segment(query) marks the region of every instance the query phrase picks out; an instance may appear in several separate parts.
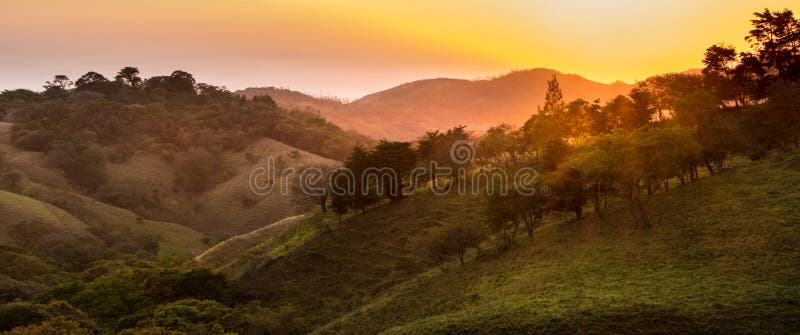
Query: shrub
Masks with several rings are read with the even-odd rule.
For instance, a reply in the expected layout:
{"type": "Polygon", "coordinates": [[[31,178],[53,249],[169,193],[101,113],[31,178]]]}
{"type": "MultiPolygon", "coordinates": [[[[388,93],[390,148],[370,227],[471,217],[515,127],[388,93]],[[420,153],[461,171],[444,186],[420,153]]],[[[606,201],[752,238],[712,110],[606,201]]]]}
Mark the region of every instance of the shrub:
{"type": "Polygon", "coordinates": [[[65,170],[67,177],[77,184],[91,189],[95,189],[106,182],[106,178],[104,171],[105,157],[99,149],[91,147],[80,152],[69,166],[65,170]]]}
{"type": "Polygon", "coordinates": [[[446,227],[435,233],[430,249],[433,260],[440,263],[446,261],[449,256],[456,256],[462,265],[465,261],[465,254],[468,248],[475,248],[480,255],[480,244],[485,237],[478,229],[464,224],[454,224],[446,227]]]}
{"type": "Polygon", "coordinates": [[[24,150],[34,151],[38,151],[42,152],[51,144],[55,137],[54,133],[52,131],[41,129],[30,131],[16,137],[12,144],[24,150]]]}
{"type": "Polygon", "coordinates": [[[208,299],[223,302],[227,301],[229,296],[229,288],[228,283],[223,274],[215,273],[207,269],[196,269],[180,275],[176,281],[174,291],[179,298],[191,298],[208,299]]]}
{"type": "Polygon", "coordinates": [[[9,278],[2,278],[0,281],[0,302],[10,302],[18,299],[27,300],[31,299],[43,289],[42,285],[33,281],[22,281],[9,278]]]}
{"type": "Polygon", "coordinates": [[[194,150],[189,153],[188,157],[179,162],[176,173],[177,176],[175,181],[177,186],[181,189],[193,193],[201,193],[206,190],[212,185],[221,181],[224,179],[225,173],[221,157],[212,154],[205,150],[194,150]]]}
{"type": "Polygon", "coordinates": [[[7,331],[16,327],[25,326],[38,323],[42,321],[44,317],[34,304],[23,302],[14,302],[0,306],[0,331],[7,331]]]}
{"type": "Polygon", "coordinates": [[[92,333],[90,330],[80,327],[82,326],[77,322],[66,319],[67,318],[58,317],[39,324],[16,328],[6,334],[9,335],[88,335],[92,333]]]}

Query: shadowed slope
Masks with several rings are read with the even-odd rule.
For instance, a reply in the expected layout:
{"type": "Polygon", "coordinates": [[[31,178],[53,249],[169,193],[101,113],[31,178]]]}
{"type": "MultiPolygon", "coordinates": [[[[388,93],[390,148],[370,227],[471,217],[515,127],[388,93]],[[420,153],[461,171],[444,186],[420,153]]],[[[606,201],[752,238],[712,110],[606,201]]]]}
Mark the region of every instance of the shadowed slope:
{"type": "Polygon", "coordinates": [[[276,258],[249,255],[254,263],[235,282],[242,294],[263,300],[271,306],[296,305],[317,333],[375,334],[384,331],[401,334],[460,333],[488,334],[529,333],[628,333],[647,332],[682,333],[699,331],[709,333],[772,332],[785,333],[800,326],[800,289],[796,284],[800,278],[800,210],[800,171],[790,163],[797,159],[779,162],[765,161],[747,164],[655,196],[649,210],[654,227],[651,231],[636,230],[625,208],[608,210],[602,219],[592,215],[581,221],[553,221],[539,229],[533,242],[521,236],[519,246],[505,253],[486,252],[485,256],[466,265],[449,264],[444,272],[427,258],[429,231],[433,226],[481,222],[480,200],[469,197],[435,197],[425,192],[353,217],[276,258]]]}

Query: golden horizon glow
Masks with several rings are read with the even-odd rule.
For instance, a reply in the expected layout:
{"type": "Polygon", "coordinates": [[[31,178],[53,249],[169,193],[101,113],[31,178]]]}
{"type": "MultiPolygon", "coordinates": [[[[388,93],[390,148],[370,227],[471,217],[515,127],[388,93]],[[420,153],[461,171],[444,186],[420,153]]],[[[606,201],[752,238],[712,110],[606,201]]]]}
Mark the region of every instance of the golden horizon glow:
{"type": "Polygon", "coordinates": [[[602,82],[624,81],[631,82],[656,74],[700,67],[704,49],[714,43],[732,44],[742,51],[748,47],[744,39],[753,12],[764,8],[797,10],[797,4],[786,1],[588,1],[380,1],[242,1],[221,2],[208,0],[136,1],[84,0],[67,2],[34,0],[6,2],[0,26],[0,90],[18,87],[34,88],[57,72],[74,78],[90,70],[101,72],[110,78],[120,66],[138,66],[146,76],[182,69],[194,73],[198,80],[237,89],[252,86],[283,86],[313,94],[327,94],[355,98],[411,80],[438,77],[473,78],[503,73],[513,69],[544,67],[602,82]]]}

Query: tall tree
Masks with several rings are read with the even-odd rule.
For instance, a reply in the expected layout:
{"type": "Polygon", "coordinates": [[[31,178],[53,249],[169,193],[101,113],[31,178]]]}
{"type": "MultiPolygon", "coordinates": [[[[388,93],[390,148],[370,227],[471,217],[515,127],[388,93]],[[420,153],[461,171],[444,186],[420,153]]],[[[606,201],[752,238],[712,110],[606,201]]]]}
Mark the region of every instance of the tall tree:
{"type": "Polygon", "coordinates": [[[518,161],[520,155],[524,154],[523,141],[523,132],[507,124],[499,124],[501,125],[489,128],[483,136],[478,140],[477,151],[481,164],[489,164],[507,167],[515,165],[518,161]]]}
{"type": "Polygon", "coordinates": [[[351,154],[347,159],[344,164],[347,169],[352,172],[354,179],[350,182],[354,183],[355,192],[350,195],[350,204],[351,208],[365,212],[367,208],[377,201],[377,196],[375,192],[376,185],[363,177],[365,172],[369,167],[374,166],[372,159],[368,150],[362,146],[359,145],[354,147],[351,154]]]}
{"type": "Polygon", "coordinates": [[[619,95],[607,103],[603,107],[602,111],[606,116],[608,120],[608,128],[610,131],[614,131],[618,128],[623,126],[622,121],[625,116],[632,114],[633,105],[632,101],[627,97],[623,95],[619,95]]]}
{"type": "Polygon", "coordinates": [[[64,91],[69,89],[73,84],[69,77],[65,75],[55,75],[53,81],[47,81],[43,87],[48,90],[52,89],[56,89],[64,91]]]}
{"type": "Polygon", "coordinates": [[[631,90],[629,94],[632,104],[632,105],[628,112],[622,115],[622,123],[624,128],[631,130],[647,125],[651,120],[656,111],[655,104],[655,96],[649,91],[637,87],[631,90]]]}
{"type": "Polygon", "coordinates": [[[76,90],[82,91],[85,90],[101,92],[107,93],[111,93],[113,88],[108,79],[103,76],[103,75],[93,71],[90,71],[82,76],[75,82],[76,90]]]}
{"type": "MultiPolygon", "coordinates": [[[[431,168],[430,163],[435,161],[437,166],[450,168],[453,173],[450,177],[451,180],[455,178],[459,168],[465,167],[470,161],[460,162],[454,162],[451,156],[451,149],[459,143],[464,141],[468,142],[472,139],[470,135],[466,130],[466,126],[461,125],[451,128],[444,132],[437,131],[430,131],[418,141],[417,152],[420,159],[420,163],[426,168],[431,168]]],[[[429,169],[428,180],[434,180],[433,170],[429,169]]],[[[459,183],[459,178],[454,180],[459,183]]]]}
{"type": "Polygon", "coordinates": [[[399,142],[389,141],[384,139],[379,142],[371,154],[373,163],[376,163],[371,167],[379,170],[372,170],[378,174],[377,182],[382,196],[387,196],[391,201],[399,200],[403,196],[402,191],[404,187],[409,181],[409,175],[416,163],[416,154],[409,142],[399,142]],[[379,169],[387,168],[392,172],[391,175],[386,175],[379,169]]]}
{"type": "Polygon", "coordinates": [[[705,51],[703,62],[705,66],[702,71],[705,85],[711,88],[713,94],[725,101],[734,101],[735,104],[745,104],[738,96],[735,90],[735,83],[733,80],[733,73],[738,63],[737,53],[734,47],[722,45],[713,45],[705,51]]]}
{"type": "Polygon", "coordinates": [[[124,86],[135,88],[139,88],[143,82],[139,75],[140,73],[138,68],[134,67],[125,67],[121,69],[115,77],[116,81],[124,86]]]}
{"type": "Polygon", "coordinates": [[[639,88],[649,91],[655,97],[654,105],[659,121],[664,121],[674,114],[674,104],[676,100],[689,94],[703,87],[703,77],[699,75],[680,73],[668,73],[647,78],[646,80],[638,84],[639,88]]]}
{"type": "Polygon", "coordinates": [[[794,17],[793,11],[787,9],[775,12],[765,9],[761,12],[755,12],[756,19],[751,20],[753,28],[749,33],[746,39],[757,52],[759,59],[767,69],[769,76],[777,77],[787,80],[800,80],[800,21],[794,17]]]}
{"type": "Polygon", "coordinates": [[[611,133],[613,128],[611,116],[607,112],[605,109],[600,106],[600,100],[598,99],[593,101],[586,111],[587,116],[589,120],[590,126],[590,134],[594,136],[603,134],[607,134],[611,133]]]}
{"type": "Polygon", "coordinates": [[[545,96],[545,103],[543,108],[538,113],[543,116],[554,115],[559,115],[563,113],[565,106],[563,99],[563,93],[561,89],[558,81],[555,74],[547,82],[547,88],[545,96]]]}
{"type": "Polygon", "coordinates": [[[591,133],[592,124],[590,115],[591,103],[583,99],[577,99],[567,104],[565,119],[567,125],[569,136],[573,138],[577,138],[589,136],[591,133]]]}

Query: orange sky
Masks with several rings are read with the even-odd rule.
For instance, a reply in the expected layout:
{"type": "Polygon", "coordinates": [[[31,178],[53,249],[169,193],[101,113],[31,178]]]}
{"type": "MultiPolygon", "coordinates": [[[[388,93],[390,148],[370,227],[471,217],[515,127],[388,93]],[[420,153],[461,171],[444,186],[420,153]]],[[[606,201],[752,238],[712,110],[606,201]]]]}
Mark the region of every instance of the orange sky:
{"type": "Polygon", "coordinates": [[[723,42],[743,48],[752,12],[763,8],[800,10],[796,1],[627,0],[612,1],[570,0],[548,1],[322,1],[98,0],[48,1],[34,0],[3,0],[0,16],[0,89],[23,87],[37,89],[56,72],[75,78],[92,69],[111,77],[121,66],[136,65],[147,76],[183,69],[194,74],[201,81],[237,89],[252,86],[281,86],[317,95],[331,95],[354,98],[411,80],[435,77],[477,78],[523,68],[546,67],[604,82],[619,80],[631,82],[654,74],[700,67],[703,50],[713,43],[723,42]]]}

